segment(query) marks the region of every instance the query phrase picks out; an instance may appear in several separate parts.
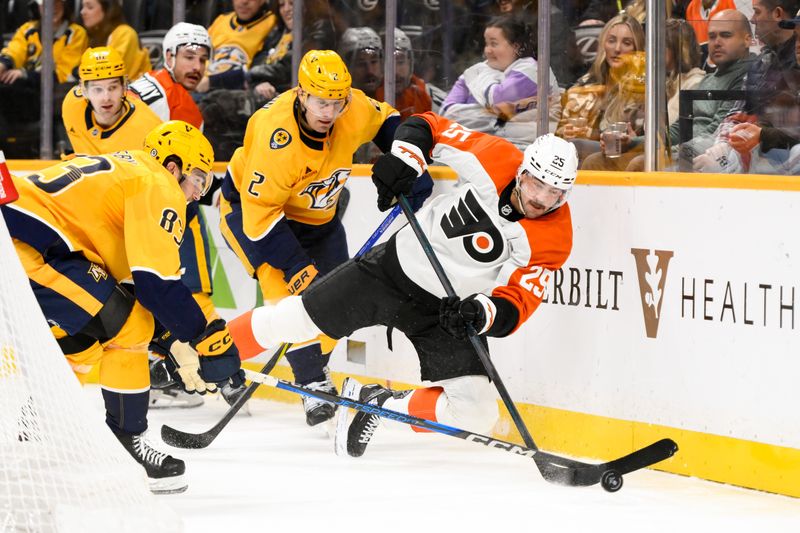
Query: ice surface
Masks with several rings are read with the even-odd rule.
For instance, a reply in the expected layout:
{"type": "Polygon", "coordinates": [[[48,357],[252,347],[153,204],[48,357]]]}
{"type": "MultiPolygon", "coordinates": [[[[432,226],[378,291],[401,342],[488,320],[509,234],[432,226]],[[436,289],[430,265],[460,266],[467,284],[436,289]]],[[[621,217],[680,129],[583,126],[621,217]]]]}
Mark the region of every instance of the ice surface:
{"type": "MultiPolygon", "coordinates": [[[[375,531],[381,533],[431,531],[523,531],[555,533],[600,531],[695,532],[800,532],[800,500],[654,471],[630,473],[621,492],[608,494],[599,487],[571,488],[552,485],[542,480],[532,460],[446,436],[379,429],[363,458],[355,459],[335,456],[332,442],[323,429],[306,427],[300,404],[285,404],[251,399],[251,416],[238,415],[206,450],[180,450],[161,446],[187,462],[188,491],[184,494],[158,497],[181,514],[187,532],[264,531],[375,531]]],[[[162,422],[186,431],[202,432],[216,423],[228,407],[222,400],[211,397],[202,408],[150,411],[151,438],[157,442],[162,422]]]]}

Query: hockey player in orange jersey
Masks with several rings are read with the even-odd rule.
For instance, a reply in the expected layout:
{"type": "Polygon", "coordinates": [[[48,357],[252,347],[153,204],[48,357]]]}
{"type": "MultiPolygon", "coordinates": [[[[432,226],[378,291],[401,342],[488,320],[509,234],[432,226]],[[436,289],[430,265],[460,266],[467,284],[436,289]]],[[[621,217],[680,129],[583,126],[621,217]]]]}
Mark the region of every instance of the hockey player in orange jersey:
{"type": "MultiPolygon", "coordinates": [[[[231,322],[231,332],[240,348],[246,350],[280,341],[295,342],[323,333],[337,340],[360,328],[380,324],[401,330],[414,346],[419,357],[422,381],[433,382],[431,386],[411,391],[393,391],[378,385],[367,385],[353,392],[362,401],[445,424],[486,433],[498,418],[494,389],[467,335],[467,323],[473,326],[485,344],[485,336],[503,337],[512,333],[524,323],[541,303],[552,275],[564,264],[572,248],[572,227],[569,207],[566,201],[577,174],[577,154],[573,144],[549,134],[538,138],[522,152],[505,140],[468,129],[432,113],[413,116],[397,129],[391,152],[383,155],[373,166],[373,181],[378,189],[380,210],[389,209],[399,193],[407,194],[432,159],[451,166],[460,177],[454,189],[431,200],[419,213],[418,218],[458,296],[448,298],[409,225],[357,261],[351,261],[298,296],[290,296],[276,305],[259,307],[231,322]]],[[[348,427],[345,447],[351,456],[361,456],[378,424],[378,416],[359,411],[348,427]]]]}

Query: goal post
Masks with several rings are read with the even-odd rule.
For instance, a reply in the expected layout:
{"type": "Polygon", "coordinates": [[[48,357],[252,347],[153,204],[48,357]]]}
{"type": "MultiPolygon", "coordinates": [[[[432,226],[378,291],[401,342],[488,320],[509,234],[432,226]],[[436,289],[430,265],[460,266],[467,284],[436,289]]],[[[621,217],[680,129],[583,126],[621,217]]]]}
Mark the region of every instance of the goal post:
{"type": "Polygon", "coordinates": [[[17,256],[3,216],[0,214],[0,532],[85,532],[100,531],[129,532],[182,531],[180,518],[160,500],[150,493],[144,469],[128,454],[105,424],[101,404],[93,404],[81,387],[54,338],[31,290],[28,279],[17,256]]]}

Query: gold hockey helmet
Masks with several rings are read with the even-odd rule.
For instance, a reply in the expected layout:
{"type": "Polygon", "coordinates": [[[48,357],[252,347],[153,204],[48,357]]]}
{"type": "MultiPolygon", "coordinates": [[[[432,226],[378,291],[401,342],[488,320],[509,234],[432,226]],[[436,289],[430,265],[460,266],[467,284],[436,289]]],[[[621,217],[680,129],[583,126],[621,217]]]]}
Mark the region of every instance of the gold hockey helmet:
{"type": "Polygon", "coordinates": [[[120,53],[114,49],[106,46],[87,49],[82,56],[79,68],[79,77],[82,82],[107,79],[126,76],[126,70],[124,61],[120,53]]]}
{"type": "Polygon", "coordinates": [[[212,168],[214,161],[213,149],[210,143],[200,130],[185,122],[178,120],[173,120],[158,125],[145,136],[144,149],[163,166],[172,155],[179,158],[182,165],[182,174],[189,176],[196,169],[207,177],[202,195],[206,193],[210,187],[213,179],[212,168]]]}
{"type": "Polygon", "coordinates": [[[336,52],[329,50],[311,50],[305,54],[299,66],[298,77],[299,86],[305,92],[310,95],[325,99],[347,99],[350,94],[352,78],[344,62],[336,52]]]}

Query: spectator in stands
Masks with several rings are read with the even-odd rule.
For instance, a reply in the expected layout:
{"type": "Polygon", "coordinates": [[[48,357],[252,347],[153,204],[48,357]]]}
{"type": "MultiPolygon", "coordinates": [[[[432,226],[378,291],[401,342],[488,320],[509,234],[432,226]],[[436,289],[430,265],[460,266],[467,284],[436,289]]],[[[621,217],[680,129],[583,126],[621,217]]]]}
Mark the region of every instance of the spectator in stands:
{"type": "Polygon", "coordinates": [[[743,83],[743,88],[746,92],[745,99],[736,103],[728,116],[718,128],[715,144],[694,159],[694,169],[703,172],[746,172],[750,169],[752,157],[765,155],[761,148],[761,129],[767,126],[789,132],[796,132],[800,119],[797,115],[797,94],[800,89],[800,69],[796,55],[797,38],[789,22],[797,10],[797,0],[753,0],[754,13],[752,19],[757,37],[764,45],[762,51],[751,64],[743,83]]]}
{"type": "MultiPolygon", "coordinates": [[[[40,37],[40,20],[32,20],[19,27],[5,48],[0,51],[0,149],[5,150],[8,157],[19,152],[7,145],[7,139],[12,135],[19,136],[21,127],[25,124],[38,121],[40,113],[41,57],[42,47],[40,37]]],[[[72,2],[62,0],[55,0],[53,21],[54,31],[53,49],[55,78],[58,84],[63,84],[63,91],[58,86],[55,94],[64,94],[68,88],[68,83],[73,82],[72,73],[77,66],[88,41],[86,33],[83,28],[73,22],[72,2]]],[[[40,15],[43,8],[40,0],[38,8],[40,15]]],[[[21,153],[20,156],[33,156],[29,153],[21,153]]],[[[57,98],[56,106],[60,105],[60,98],[57,98]]]]}
{"type": "Polygon", "coordinates": [[[278,0],[278,6],[279,20],[266,39],[263,50],[255,58],[252,66],[246,75],[248,86],[265,101],[269,100],[292,87],[292,33],[294,16],[293,0],[278,0]]]}
{"type": "Polygon", "coordinates": [[[725,10],[736,10],[736,4],[734,0],[691,0],[686,10],[685,17],[686,21],[693,27],[698,41],[701,45],[705,45],[708,41],[708,28],[709,22],[714,15],[725,10]]]}
{"type": "Polygon", "coordinates": [[[190,94],[197,86],[204,76],[207,63],[212,51],[210,38],[206,29],[202,26],[181,22],[169,29],[163,41],[162,50],[164,57],[164,68],[147,73],[131,84],[130,90],[154,111],[162,121],[181,120],[203,130],[203,116],[190,94]]]}
{"type": "Polygon", "coordinates": [[[364,92],[368,97],[376,98],[377,89],[383,85],[383,47],[382,42],[375,30],[366,26],[348,28],[342,35],[339,46],[339,54],[345,62],[352,77],[352,86],[364,92]]]}
{"type": "Polygon", "coordinates": [[[217,89],[201,100],[201,108],[207,127],[204,132],[214,147],[217,157],[221,160],[229,160],[234,150],[242,144],[247,122],[252,114],[269,100],[291,87],[292,75],[292,54],[293,0],[280,0],[278,6],[280,18],[264,42],[262,51],[257,54],[250,69],[245,73],[246,87],[241,89],[217,89]]]}
{"type": "Polygon", "coordinates": [[[705,76],[705,72],[701,67],[701,51],[693,27],[687,21],[672,18],[667,20],[665,33],[666,49],[665,65],[666,69],[666,87],[668,104],[668,123],[670,124],[678,119],[679,107],[679,90],[689,90],[697,86],[705,76]]]}
{"type": "Polygon", "coordinates": [[[243,89],[245,85],[245,73],[262,47],[266,38],[278,21],[276,16],[270,9],[266,0],[233,0],[233,11],[217,17],[208,30],[212,41],[214,53],[208,66],[207,74],[197,87],[197,91],[203,93],[219,89],[243,89]]]}
{"type": "Polygon", "coordinates": [[[94,155],[141,148],[148,132],[163,122],[144,102],[129,100],[127,96],[126,68],[120,53],[113,47],[89,48],[82,56],[79,68],[80,84],[68,93],[63,103],[62,114],[65,127],[75,153],[94,155]]]}
{"type": "MultiPolygon", "coordinates": [[[[728,144],[744,159],[748,157],[756,163],[755,169],[751,166],[751,172],[797,174],[800,158],[797,148],[800,143],[800,118],[796,107],[787,110],[790,117],[783,127],[776,127],[766,124],[745,122],[732,126],[728,144]]],[[[796,48],[796,57],[800,62],[800,18],[782,21],[779,26],[783,29],[794,29],[797,43],[796,48]]],[[[800,10],[796,16],[800,17],[800,10]]]]}
{"type": "MultiPolygon", "coordinates": [[[[521,146],[529,144],[537,137],[538,92],[537,77],[537,62],[532,56],[530,27],[520,20],[506,16],[491,18],[484,31],[485,46],[484,51],[485,60],[466,69],[456,82],[442,105],[442,115],[467,127],[479,131],[493,133],[521,146]]],[[[553,129],[560,113],[558,96],[551,96],[551,114],[553,129]]],[[[551,95],[558,94],[558,83],[551,69],[550,74],[551,95]]]]}
{"type": "Polygon", "coordinates": [[[83,0],[80,12],[83,24],[89,34],[89,47],[109,46],[117,50],[125,62],[128,80],[134,80],[152,68],[147,50],[141,47],[138,35],[134,29],[125,22],[121,4],[119,0],[83,0]]]}
{"type": "MultiPolygon", "coordinates": [[[[394,106],[400,113],[402,121],[414,114],[429,111],[438,111],[446,95],[441,89],[426,83],[414,74],[414,52],[409,38],[404,31],[396,27],[394,36],[395,44],[395,97],[394,106]]],[[[385,101],[384,90],[384,85],[381,85],[376,92],[376,100],[385,101]]]]}
{"type": "MultiPolygon", "coordinates": [[[[700,49],[695,37],[693,28],[684,20],[668,19],[666,25],[666,54],[665,59],[668,124],[677,123],[679,116],[679,91],[692,89],[701,82],[706,73],[700,67],[700,49]]],[[[600,151],[587,156],[582,165],[581,169],[618,171],[627,169],[632,170],[629,164],[643,148],[643,137],[623,137],[621,145],[622,154],[615,154],[612,158],[606,157],[604,140],[601,135],[600,144],[600,151]]]]}
{"type": "Polygon", "coordinates": [[[606,23],[623,12],[637,20],[640,24],[644,22],[645,16],[645,0],[639,0],[611,1],[607,0],[592,0],[580,18],[580,25],[601,25],[606,23]]]}
{"type": "MultiPolygon", "coordinates": [[[[709,58],[717,67],[714,72],[706,75],[694,88],[695,90],[724,91],[739,89],[753,57],[749,50],[752,43],[752,32],[748,19],[739,11],[730,9],[717,12],[708,23],[708,42],[709,58]]],[[[670,116],[671,123],[668,132],[669,141],[672,148],[672,160],[680,159],[684,167],[691,167],[693,158],[708,148],[714,141],[713,135],[721,122],[729,113],[735,102],[728,99],[716,99],[695,101],[692,110],[692,139],[680,145],[680,128],[678,116],[670,116]]],[[[640,155],[631,161],[626,170],[631,171],[640,171],[644,169],[644,157],[640,155]]],[[[644,139],[637,139],[633,142],[639,142],[644,139]]]]}
{"type": "Polygon", "coordinates": [[[568,89],[563,99],[563,110],[556,134],[575,143],[581,162],[587,156],[600,150],[600,133],[615,122],[630,122],[633,134],[643,134],[643,113],[635,101],[640,86],[643,86],[643,66],[644,32],[638,21],[631,16],[623,13],[611,19],[604,27],[600,35],[597,55],[588,73],[579,79],[574,86],[568,89]],[[624,78],[629,81],[625,86],[619,82],[624,78]],[[630,90],[623,93],[623,87],[630,90]]]}
{"type": "MultiPolygon", "coordinates": [[[[574,32],[557,2],[550,0],[550,66],[563,88],[570,87],[585,70],[577,45],[574,32]]],[[[498,14],[516,17],[531,25],[531,47],[534,59],[538,57],[538,2],[526,0],[495,0],[498,14]]]]}

